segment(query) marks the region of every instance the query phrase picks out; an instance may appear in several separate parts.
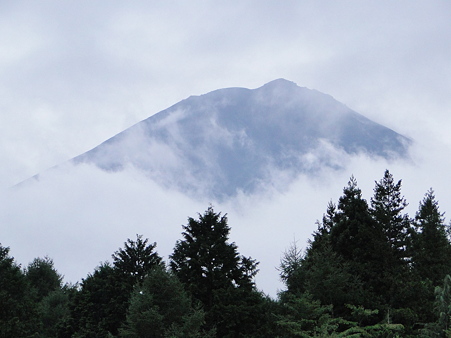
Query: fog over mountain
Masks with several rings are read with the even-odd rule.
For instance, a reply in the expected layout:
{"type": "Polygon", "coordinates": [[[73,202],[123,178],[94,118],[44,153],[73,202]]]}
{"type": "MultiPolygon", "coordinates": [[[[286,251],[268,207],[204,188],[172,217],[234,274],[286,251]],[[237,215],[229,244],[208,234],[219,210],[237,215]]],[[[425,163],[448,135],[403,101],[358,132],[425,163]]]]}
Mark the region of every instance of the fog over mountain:
{"type": "MultiPolygon", "coordinates": [[[[0,223],[4,225],[2,243],[11,247],[11,252],[20,263],[26,264],[36,257],[47,255],[55,260],[55,265],[70,283],[80,281],[101,262],[110,259],[111,255],[127,239],[139,234],[158,244],[157,250],[166,259],[170,255],[187,219],[203,212],[211,202],[217,211],[228,215],[232,241],[237,243],[241,254],[257,259],[260,263],[256,281],[259,288],[275,297],[281,286],[276,268],[283,252],[295,239],[303,249],[330,200],[336,201],[350,176],[354,173],[367,198],[371,193],[375,179],[379,179],[386,168],[392,169],[397,178],[407,178],[405,187],[413,209],[429,186],[439,186],[424,169],[419,170],[415,163],[432,164],[418,156],[419,144],[391,130],[364,117],[328,95],[299,86],[287,80],[278,79],[256,89],[235,88],[221,89],[203,95],[190,97],[134,125],[91,150],[40,174],[0,195],[0,223]]],[[[436,153],[428,149],[427,153],[434,158],[436,153]]]]}
{"type": "Polygon", "coordinates": [[[233,196],[239,193],[256,193],[264,186],[282,186],[290,182],[300,174],[314,175],[324,168],[342,169],[350,156],[360,154],[392,160],[398,158],[407,158],[410,140],[392,130],[374,122],[352,110],[328,95],[298,86],[294,83],[283,79],[277,79],[257,89],[233,88],[221,89],[199,96],[192,96],[154,115],[111,138],[93,149],[73,159],[73,163],[91,163],[106,171],[119,171],[131,166],[143,171],[149,177],[163,186],[177,189],[186,193],[218,199],[233,196]]]}

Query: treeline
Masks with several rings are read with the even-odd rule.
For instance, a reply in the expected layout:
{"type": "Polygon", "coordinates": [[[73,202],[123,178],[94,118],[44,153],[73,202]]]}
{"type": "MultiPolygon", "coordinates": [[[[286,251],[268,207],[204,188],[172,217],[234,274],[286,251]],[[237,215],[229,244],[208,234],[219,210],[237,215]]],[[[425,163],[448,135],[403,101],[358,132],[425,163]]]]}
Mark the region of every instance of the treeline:
{"type": "Polygon", "coordinates": [[[128,240],[112,256],[112,262],[103,263],[77,285],[63,285],[61,277],[50,258],[37,258],[23,269],[9,255],[9,248],[0,245],[0,337],[410,337],[450,337],[451,293],[451,249],[449,231],[432,190],[427,191],[413,219],[404,210],[408,204],[401,193],[401,181],[396,182],[388,169],[374,187],[374,194],[369,203],[364,199],[355,179],[351,178],[337,204],[330,202],[306,250],[302,252],[294,242],[282,257],[279,269],[285,288],[274,300],[258,290],[253,281],[258,271],[258,261],[239,254],[236,243],[230,243],[227,217],[209,208],[196,219],[190,217],[166,265],[156,250],[156,245],[141,236],[128,240]]]}

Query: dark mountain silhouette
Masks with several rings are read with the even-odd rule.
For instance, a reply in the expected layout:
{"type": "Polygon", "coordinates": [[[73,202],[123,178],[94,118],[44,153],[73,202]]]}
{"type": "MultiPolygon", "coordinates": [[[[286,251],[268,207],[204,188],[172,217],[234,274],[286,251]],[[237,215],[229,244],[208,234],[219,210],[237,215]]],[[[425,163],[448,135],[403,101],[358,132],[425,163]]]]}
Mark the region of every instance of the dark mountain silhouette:
{"type": "Polygon", "coordinates": [[[361,153],[374,157],[382,157],[388,159],[407,158],[410,140],[392,130],[372,121],[350,109],[330,96],[311,89],[298,87],[295,83],[279,78],[257,89],[233,88],[221,89],[199,96],[192,96],[156,114],[120,133],[91,150],[73,159],[73,163],[91,163],[105,170],[116,171],[132,166],[145,171],[147,175],[161,184],[193,193],[199,193],[218,198],[234,195],[239,191],[254,193],[262,184],[272,183],[276,177],[283,176],[290,179],[301,173],[313,174],[321,168],[328,167],[339,169],[344,165],[342,155],[350,156],[361,153]]]}

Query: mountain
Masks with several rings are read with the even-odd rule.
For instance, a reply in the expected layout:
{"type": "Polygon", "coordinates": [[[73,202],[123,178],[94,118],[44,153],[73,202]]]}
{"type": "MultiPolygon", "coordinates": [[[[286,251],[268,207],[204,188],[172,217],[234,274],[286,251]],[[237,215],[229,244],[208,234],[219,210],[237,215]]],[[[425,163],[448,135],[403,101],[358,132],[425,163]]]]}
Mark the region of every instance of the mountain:
{"type": "Polygon", "coordinates": [[[275,178],[284,176],[288,181],[301,173],[312,174],[324,167],[339,169],[345,165],[342,155],[350,156],[362,153],[372,157],[382,157],[387,159],[408,158],[409,139],[392,130],[370,120],[347,107],[330,96],[317,91],[304,88],[284,79],[277,79],[257,89],[233,88],[219,89],[203,95],[190,97],[138,123],[113,137],[91,150],[73,159],[73,164],[90,163],[109,171],[118,171],[131,166],[138,168],[162,185],[177,188],[187,192],[221,198],[233,195],[240,191],[253,193],[263,184],[274,183],[275,178]]]}

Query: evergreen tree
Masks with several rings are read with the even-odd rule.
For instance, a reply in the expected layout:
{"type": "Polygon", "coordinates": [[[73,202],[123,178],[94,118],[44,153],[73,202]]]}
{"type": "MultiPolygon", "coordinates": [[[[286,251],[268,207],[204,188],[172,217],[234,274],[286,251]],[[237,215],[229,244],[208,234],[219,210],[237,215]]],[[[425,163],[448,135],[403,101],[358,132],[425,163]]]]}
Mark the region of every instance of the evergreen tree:
{"type": "Polygon", "coordinates": [[[193,308],[191,300],[178,279],[172,274],[167,272],[161,267],[156,267],[145,278],[142,285],[136,287],[132,295],[125,324],[120,331],[120,337],[204,337],[208,336],[205,332],[201,332],[200,328],[204,321],[204,315],[203,311],[193,308]]]}
{"type": "Polygon", "coordinates": [[[184,239],[177,241],[173,253],[170,257],[170,268],[192,295],[203,304],[206,314],[206,329],[216,328],[219,336],[240,335],[258,325],[259,325],[258,306],[263,300],[262,296],[255,291],[253,278],[257,272],[257,262],[253,259],[240,256],[234,243],[229,243],[228,238],[230,229],[227,223],[227,217],[215,212],[211,206],[203,215],[199,215],[199,220],[189,218],[182,234],[184,239]]]}
{"type": "Polygon", "coordinates": [[[149,244],[147,239],[143,240],[141,236],[137,235],[137,240],[133,241],[129,239],[124,244],[124,248],[121,248],[113,254],[114,266],[107,263],[101,265],[90,275],[82,281],[80,291],[75,295],[72,308],[70,326],[77,337],[102,337],[109,334],[117,335],[119,327],[125,320],[131,294],[135,285],[140,285],[146,276],[153,268],[162,264],[162,260],[154,250],[157,244],[149,244]]]}
{"type": "Polygon", "coordinates": [[[415,270],[419,275],[422,280],[429,279],[435,287],[440,285],[446,275],[451,273],[451,262],[449,258],[451,255],[451,246],[448,240],[446,227],[444,221],[443,213],[440,213],[438,203],[435,198],[433,190],[431,188],[425,195],[424,199],[420,204],[419,209],[415,218],[415,224],[417,231],[413,239],[413,262],[415,270]]]}
{"type": "Polygon", "coordinates": [[[73,296],[77,291],[75,286],[66,285],[59,289],[52,291],[39,302],[39,316],[41,323],[40,337],[65,337],[70,336],[66,331],[70,318],[70,302],[73,296]]]}
{"type": "Polygon", "coordinates": [[[162,264],[162,258],[155,251],[156,243],[148,244],[148,239],[143,240],[142,235],[136,235],[137,237],[136,241],[128,239],[124,244],[124,248],[121,248],[112,255],[114,267],[117,271],[123,274],[130,280],[130,285],[131,289],[136,283],[141,283],[147,274],[156,266],[162,264]]]}
{"type": "Polygon", "coordinates": [[[62,288],[62,277],[57,271],[54,267],[53,260],[48,257],[43,258],[35,258],[28,266],[25,271],[25,275],[31,286],[35,294],[36,300],[39,302],[51,292],[58,290],[62,288]]]}
{"type": "Polygon", "coordinates": [[[331,242],[331,232],[334,226],[336,215],[336,207],[331,201],[327,207],[326,213],[323,217],[322,222],[317,222],[318,229],[313,234],[313,240],[309,240],[309,245],[303,258],[300,251],[295,244],[290,247],[283,256],[280,268],[282,281],[286,284],[287,290],[280,294],[280,299],[283,304],[292,299],[293,295],[299,297],[306,293],[308,294],[323,305],[332,305],[331,311],[335,315],[343,315],[348,311],[344,304],[349,303],[361,303],[363,297],[362,284],[358,276],[353,274],[352,265],[348,262],[340,255],[334,251],[331,242]]]}
{"type": "Polygon", "coordinates": [[[69,295],[75,292],[74,288],[67,285],[63,287],[62,282],[63,277],[56,270],[52,259],[48,257],[42,258],[35,258],[27,267],[24,272],[30,288],[30,292],[36,305],[38,316],[40,323],[36,327],[36,331],[38,331],[40,336],[47,337],[56,337],[69,318],[70,311],[69,308],[69,295]]]}
{"type": "Polygon", "coordinates": [[[331,249],[349,265],[349,271],[352,275],[363,283],[364,287],[363,304],[358,303],[353,305],[362,305],[368,308],[377,308],[383,301],[380,296],[380,292],[382,284],[381,277],[383,274],[383,267],[380,263],[380,259],[385,253],[387,249],[387,245],[384,234],[373,219],[370,214],[367,202],[362,197],[361,190],[358,188],[356,179],[352,176],[347,187],[344,188],[342,197],[340,197],[334,219],[334,224],[330,232],[331,249]]]}
{"type": "Polygon", "coordinates": [[[70,326],[73,328],[69,336],[82,337],[105,337],[109,334],[116,335],[120,324],[124,321],[129,298],[128,289],[122,282],[115,270],[110,264],[104,263],[95,269],[94,273],[90,274],[82,280],[80,290],[74,297],[72,305],[70,326]]]}
{"type": "Polygon", "coordinates": [[[443,338],[451,336],[451,275],[446,275],[443,282],[443,286],[437,286],[435,289],[435,296],[434,309],[435,321],[427,324],[422,331],[423,336],[428,337],[432,337],[443,338]]]}
{"type": "Polygon", "coordinates": [[[0,245],[0,337],[26,337],[36,333],[36,328],[39,324],[36,320],[37,315],[35,305],[31,296],[29,284],[19,265],[14,262],[14,258],[9,256],[9,248],[0,245]]]}
{"type": "Polygon", "coordinates": [[[301,249],[298,247],[296,242],[293,242],[289,249],[285,251],[282,257],[280,265],[278,269],[280,272],[280,277],[286,286],[286,292],[293,294],[302,294],[305,290],[305,284],[304,271],[303,267],[304,259],[301,249]]]}
{"type": "MultiPolygon", "coordinates": [[[[382,273],[379,277],[380,281],[380,288],[376,291],[383,296],[388,312],[396,313],[407,312],[401,308],[409,307],[412,300],[410,296],[414,284],[412,279],[413,277],[409,269],[409,265],[410,259],[408,249],[412,232],[410,220],[409,216],[403,212],[405,208],[408,204],[405,199],[401,194],[401,180],[395,183],[393,176],[387,169],[383,177],[379,182],[375,181],[374,195],[371,199],[371,205],[370,212],[374,220],[376,225],[385,234],[386,250],[381,250],[380,263],[382,269],[382,273]]],[[[408,319],[401,316],[397,319],[403,323],[408,319]]]]}
{"type": "Polygon", "coordinates": [[[408,204],[401,194],[401,179],[395,184],[392,174],[387,169],[382,179],[376,183],[374,190],[374,197],[371,198],[371,207],[370,212],[377,224],[383,231],[392,250],[388,252],[392,255],[387,262],[391,265],[406,265],[408,258],[406,248],[408,244],[408,238],[410,234],[410,221],[408,215],[402,213],[404,209],[408,204]]]}

